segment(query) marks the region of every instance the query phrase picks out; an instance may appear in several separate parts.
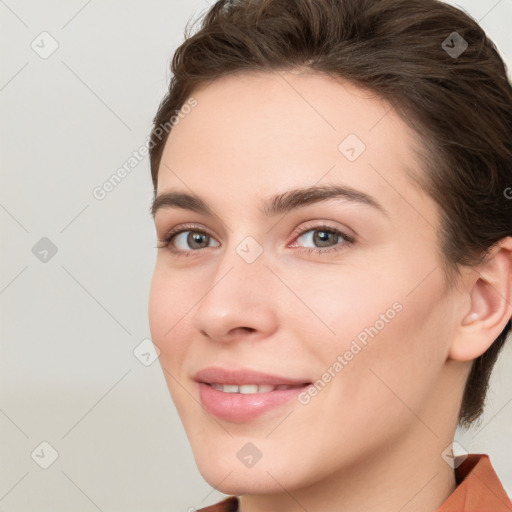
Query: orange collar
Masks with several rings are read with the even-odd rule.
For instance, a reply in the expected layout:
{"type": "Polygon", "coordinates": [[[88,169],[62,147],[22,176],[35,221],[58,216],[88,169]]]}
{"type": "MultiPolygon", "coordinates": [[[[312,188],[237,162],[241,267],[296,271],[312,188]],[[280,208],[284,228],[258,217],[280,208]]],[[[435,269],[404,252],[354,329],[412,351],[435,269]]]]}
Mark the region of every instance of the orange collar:
{"type": "Polygon", "coordinates": [[[455,471],[458,486],[436,512],[512,512],[512,504],[492,466],[488,454],[470,454],[455,471]]]}

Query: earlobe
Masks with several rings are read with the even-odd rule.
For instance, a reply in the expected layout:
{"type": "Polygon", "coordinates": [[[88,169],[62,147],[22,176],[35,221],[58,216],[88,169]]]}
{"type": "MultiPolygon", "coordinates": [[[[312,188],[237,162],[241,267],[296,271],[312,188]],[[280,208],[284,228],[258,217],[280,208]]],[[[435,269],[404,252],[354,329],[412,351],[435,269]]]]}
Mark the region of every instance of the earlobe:
{"type": "Polygon", "coordinates": [[[449,350],[449,358],[458,361],[469,361],[477,358],[485,352],[497,338],[512,316],[512,237],[507,237],[494,247],[483,261],[468,278],[469,302],[469,308],[464,312],[449,350]]]}

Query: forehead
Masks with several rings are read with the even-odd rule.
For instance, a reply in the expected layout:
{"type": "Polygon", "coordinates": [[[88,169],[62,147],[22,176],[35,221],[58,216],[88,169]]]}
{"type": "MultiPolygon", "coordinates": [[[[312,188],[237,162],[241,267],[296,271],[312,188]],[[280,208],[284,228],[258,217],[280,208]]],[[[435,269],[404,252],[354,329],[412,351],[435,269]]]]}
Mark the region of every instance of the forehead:
{"type": "Polygon", "coordinates": [[[249,197],[265,197],[299,184],[303,186],[326,182],[346,185],[381,198],[381,203],[393,205],[397,216],[414,213],[427,217],[435,214],[435,206],[426,195],[406,174],[420,168],[413,149],[419,146],[417,136],[384,99],[349,82],[326,75],[295,70],[289,71],[239,73],[223,77],[198,87],[191,95],[198,103],[186,113],[172,129],[163,152],[157,194],[172,189],[192,189],[195,194],[209,197],[219,205],[229,197],[233,203],[247,201],[249,197]]]}
{"type": "Polygon", "coordinates": [[[200,152],[213,151],[218,158],[228,150],[231,156],[250,158],[256,156],[260,159],[276,151],[281,155],[288,148],[302,157],[316,149],[331,149],[326,156],[337,159],[341,155],[339,144],[350,135],[354,136],[350,140],[358,142],[357,153],[365,147],[382,150],[388,141],[382,140],[382,129],[392,128],[396,135],[392,140],[395,157],[407,150],[412,134],[391,108],[389,104],[371,91],[364,90],[348,82],[327,75],[296,70],[287,71],[236,73],[199,86],[192,94],[198,105],[190,111],[171,132],[169,146],[173,145],[173,139],[187,137],[196,139],[195,149],[200,152]]]}

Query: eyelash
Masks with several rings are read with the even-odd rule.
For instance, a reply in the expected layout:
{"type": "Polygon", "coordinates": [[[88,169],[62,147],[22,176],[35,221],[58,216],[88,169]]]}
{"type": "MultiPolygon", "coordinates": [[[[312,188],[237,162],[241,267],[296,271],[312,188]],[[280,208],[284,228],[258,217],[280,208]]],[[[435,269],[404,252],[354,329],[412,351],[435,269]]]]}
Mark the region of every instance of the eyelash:
{"type": "MultiPolygon", "coordinates": [[[[355,243],[354,237],[348,235],[339,229],[324,224],[316,225],[317,224],[304,227],[294,234],[294,240],[304,234],[310,231],[321,231],[340,236],[344,241],[326,249],[318,248],[304,248],[300,251],[309,254],[314,253],[318,254],[323,253],[331,253],[339,251],[355,243]]],[[[167,248],[177,257],[185,256],[186,257],[201,251],[201,249],[189,250],[187,251],[171,248],[171,242],[174,237],[184,232],[190,231],[208,236],[212,236],[210,234],[199,227],[194,225],[188,225],[172,230],[165,235],[163,239],[158,239],[158,243],[162,244],[157,246],[158,249],[167,248]]]]}

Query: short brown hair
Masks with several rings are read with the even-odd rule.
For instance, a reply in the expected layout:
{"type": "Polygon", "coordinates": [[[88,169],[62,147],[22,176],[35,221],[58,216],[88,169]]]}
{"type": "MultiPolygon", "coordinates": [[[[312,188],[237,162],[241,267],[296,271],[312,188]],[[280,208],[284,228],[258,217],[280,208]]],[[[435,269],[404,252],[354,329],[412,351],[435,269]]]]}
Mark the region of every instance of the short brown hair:
{"type": "MultiPolygon", "coordinates": [[[[171,65],[172,77],[167,94],[162,101],[156,115],[150,141],[151,173],[156,194],[160,161],[168,134],[156,130],[178,112],[197,86],[229,74],[247,71],[271,71],[304,68],[342,78],[373,91],[392,104],[397,112],[412,126],[422,142],[422,172],[413,177],[437,203],[441,214],[440,240],[448,284],[452,282],[461,265],[476,265],[498,241],[512,234],[512,201],[505,191],[512,185],[512,89],[506,73],[506,67],[495,46],[475,20],[460,10],[436,0],[220,0],[202,17],[199,30],[192,34],[188,25],[185,30],[185,40],[175,53],[171,65]],[[457,43],[462,53],[450,51],[457,43]]],[[[459,424],[467,427],[481,415],[492,369],[511,326],[510,320],[489,349],[473,362],[460,407],[459,424]]]]}

